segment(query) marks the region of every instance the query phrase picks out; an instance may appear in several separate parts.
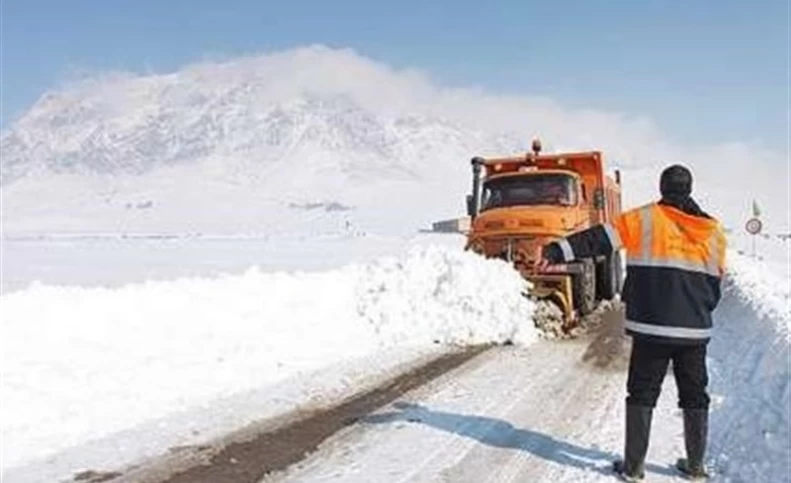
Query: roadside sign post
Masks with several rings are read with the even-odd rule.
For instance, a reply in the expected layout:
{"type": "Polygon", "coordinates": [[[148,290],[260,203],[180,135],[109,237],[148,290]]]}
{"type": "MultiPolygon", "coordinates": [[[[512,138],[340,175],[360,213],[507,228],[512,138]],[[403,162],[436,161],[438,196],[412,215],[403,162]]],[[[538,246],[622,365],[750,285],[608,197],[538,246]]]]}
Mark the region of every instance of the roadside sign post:
{"type": "Polygon", "coordinates": [[[758,217],[752,217],[746,222],[745,227],[746,231],[751,235],[752,239],[752,257],[755,258],[756,256],[756,244],[755,240],[757,235],[761,232],[762,228],[762,223],[758,217]]]}

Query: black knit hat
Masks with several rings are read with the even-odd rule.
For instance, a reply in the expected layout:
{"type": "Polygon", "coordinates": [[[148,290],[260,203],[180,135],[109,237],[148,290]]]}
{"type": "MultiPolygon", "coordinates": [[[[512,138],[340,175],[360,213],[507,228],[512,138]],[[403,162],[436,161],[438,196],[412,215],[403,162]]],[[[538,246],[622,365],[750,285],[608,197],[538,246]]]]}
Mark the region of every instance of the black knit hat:
{"type": "Polygon", "coordinates": [[[691,172],[686,167],[679,165],[672,165],[664,170],[661,175],[660,182],[660,191],[663,197],[668,198],[682,198],[687,197],[691,194],[693,181],[691,172]]]}

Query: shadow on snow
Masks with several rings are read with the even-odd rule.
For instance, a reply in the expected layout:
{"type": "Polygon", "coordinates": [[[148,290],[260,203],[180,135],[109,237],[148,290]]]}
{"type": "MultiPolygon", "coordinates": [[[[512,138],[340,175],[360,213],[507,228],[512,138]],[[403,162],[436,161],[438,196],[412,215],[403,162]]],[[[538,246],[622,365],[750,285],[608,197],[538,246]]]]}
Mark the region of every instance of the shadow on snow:
{"type": "MultiPolygon", "coordinates": [[[[527,429],[516,428],[509,422],[494,418],[453,413],[433,410],[416,404],[398,402],[393,405],[401,411],[370,415],[362,419],[362,422],[372,424],[384,424],[402,421],[422,424],[451,433],[470,438],[490,446],[525,451],[539,458],[561,465],[576,468],[583,471],[592,471],[609,476],[614,476],[610,465],[619,455],[592,448],[581,447],[545,434],[527,429]]],[[[670,467],[646,464],[646,471],[672,476],[678,476],[670,467]]]]}

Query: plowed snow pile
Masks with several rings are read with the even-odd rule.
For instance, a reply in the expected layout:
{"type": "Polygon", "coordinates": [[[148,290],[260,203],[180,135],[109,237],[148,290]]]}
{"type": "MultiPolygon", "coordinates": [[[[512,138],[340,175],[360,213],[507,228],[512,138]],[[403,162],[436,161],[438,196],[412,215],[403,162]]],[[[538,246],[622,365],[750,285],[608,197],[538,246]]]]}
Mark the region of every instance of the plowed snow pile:
{"type": "Polygon", "coordinates": [[[115,289],[37,286],[0,297],[2,308],[2,399],[3,469],[11,468],[189,407],[208,405],[219,397],[260,388],[345,359],[372,355],[395,346],[417,351],[440,344],[467,344],[511,341],[528,345],[537,338],[531,321],[534,305],[519,294],[525,288],[522,279],[504,263],[484,260],[466,253],[438,248],[416,248],[405,256],[321,273],[263,273],[253,268],[242,276],[143,283],[115,289]]]}
{"type": "Polygon", "coordinates": [[[710,454],[725,481],[787,481],[791,466],[791,362],[789,348],[791,321],[789,314],[789,279],[777,277],[788,264],[788,259],[774,258],[772,266],[745,256],[730,253],[728,280],[725,285],[722,303],[715,314],[715,332],[709,351],[713,410],[711,414],[710,454]]]}

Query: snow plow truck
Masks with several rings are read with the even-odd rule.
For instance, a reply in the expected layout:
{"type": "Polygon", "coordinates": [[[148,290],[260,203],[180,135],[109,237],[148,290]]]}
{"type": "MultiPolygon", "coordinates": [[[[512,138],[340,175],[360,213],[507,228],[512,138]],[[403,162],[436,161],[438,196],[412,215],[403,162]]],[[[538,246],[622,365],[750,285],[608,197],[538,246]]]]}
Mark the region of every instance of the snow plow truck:
{"type": "Polygon", "coordinates": [[[559,238],[602,222],[608,222],[621,213],[621,185],[620,172],[616,170],[613,178],[606,175],[603,155],[600,151],[541,154],[541,142],[537,139],[532,142],[532,152],[514,156],[489,158],[472,157],[472,193],[467,196],[467,210],[470,220],[465,249],[489,258],[499,258],[511,263],[533,286],[527,295],[537,300],[546,300],[557,306],[562,313],[562,330],[567,331],[577,326],[580,319],[594,311],[600,301],[613,299],[620,291],[623,279],[622,256],[619,251],[608,257],[577,260],[570,263],[550,266],[546,271],[538,272],[536,262],[544,245],[559,238]]]}

